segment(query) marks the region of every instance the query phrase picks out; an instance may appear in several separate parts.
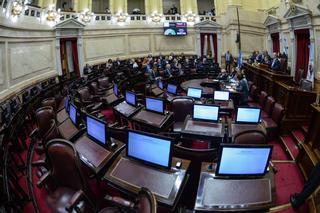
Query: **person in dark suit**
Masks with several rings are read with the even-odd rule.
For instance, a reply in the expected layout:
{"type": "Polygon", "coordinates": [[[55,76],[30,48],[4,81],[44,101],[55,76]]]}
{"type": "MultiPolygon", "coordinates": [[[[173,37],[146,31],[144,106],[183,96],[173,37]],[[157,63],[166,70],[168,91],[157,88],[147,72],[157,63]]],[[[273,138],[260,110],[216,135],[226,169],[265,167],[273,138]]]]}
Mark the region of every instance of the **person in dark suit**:
{"type": "Polygon", "coordinates": [[[280,66],[281,64],[277,54],[275,53],[274,52],[274,57],[271,63],[271,69],[275,71],[280,71],[280,66]]]}
{"type": "Polygon", "coordinates": [[[239,82],[237,87],[236,90],[241,94],[240,105],[247,105],[248,101],[249,92],[249,88],[248,83],[244,75],[240,72],[238,73],[237,74],[237,78],[239,82]]]}
{"type": "Polygon", "coordinates": [[[86,64],[83,70],[83,73],[86,75],[90,74],[92,71],[91,66],[90,68],[89,64],[86,64]]]}
{"type": "Polygon", "coordinates": [[[226,71],[230,73],[231,69],[231,65],[233,61],[233,59],[232,55],[229,51],[229,49],[225,55],[226,67],[225,66],[226,71]]]}

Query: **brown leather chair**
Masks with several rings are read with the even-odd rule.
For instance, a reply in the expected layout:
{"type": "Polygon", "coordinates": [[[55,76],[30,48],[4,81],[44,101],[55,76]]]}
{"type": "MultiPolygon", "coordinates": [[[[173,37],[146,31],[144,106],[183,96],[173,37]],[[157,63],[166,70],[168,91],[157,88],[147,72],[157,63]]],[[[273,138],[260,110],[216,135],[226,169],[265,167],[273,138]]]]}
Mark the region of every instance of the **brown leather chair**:
{"type": "Polygon", "coordinates": [[[267,97],[265,105],[262,110],[262,112],[261,116],[262,118],[266,118],[270,117],[275,103],[275,101],[273,97],[269,96],[270,97],[267,97]]]}
{"type": "Polygon", "coordinates": [[[80,160],[75,148],[71,142],[61,139],[55,139],[48,142],[46,146],[46,157],[50,168],[48,172],[41,177],[37,184],[40,188],[46,185],[50,190],[47,199],[47,203],[52,212],[70,212],[76,209],[82,212],[96,212],[96,207],[93,198],[92,192],[91,192],[86,178],[83,173],[80,160]],[[49,180],[52,180],[54,184],[49,184],[49,180]]]}
{"type": "Polygon", "coordinates": [[[249,102],[255,102],[257,98],[257,94],[258,90],[257,86],[253,85],[252,85],[249,91],[248,103],[249,102]]]}
{"type": "Polygon", "coordinates": [[[259,130],[249,130],[238,133],[234,137],[234,143],[237,144],[266,144],[267,142],[267,138],[264,132],[263,132],[259,130]]]}
{"type": "Polygon", "coordinates": [[[47,133],[51,126],[51,120],[55,120],[55,114],[54,109],[50,106],[46,106],[44,107],[38,108],[35,113],[36,120],[37,124],[37,130],[39,134],[39,135],[42,139],[46,133],[47,133]]]}
{"type": "Polygon", "coordinates": [[[118,207],[108,207],[103,209],[98,213],[107,213],[126,212],[147,213],[156,213],[157,211],[157,203],[155,195],[148,189],[143,187],[142,187],[138,194],[138,195],[135,202],[132,202],[119,197],[104,196],[106,197],[104,198],[117,206],[118,207]]]}
{"type": "Polygon", "coordinates": [[[194,101],[192,98],[184,97],[180,97],[178,98],[174,98],[172,102],[172,107],[174,122],[175,122],[174,124],[173,131],[179,132],[182,128],[186,117],[187,115],[191,115],[193,108],[194,101]]]}
{"type": "Polygon", "coordinates": [[[266,100],[268,96],[268,95],[265,91],[261,91],[259,97],[259,102],[257,103],[249,103],[249,106],[256,107],[264,108],[263,107],[265,106],[266,100]]]}
{"type": "Polygon", "coordinates": [[[104,78],[100,78],[98,79],[99,89],[103,89],[106,90],[112,88],[112,84],[109,82],[109,78],[107,77],[102,77],[104,78]]]}
{"type": "Polygon", "coordinates": [[[54,97],[51,97],[47,98],[41,101],[41,105],[44,107],[45,106],[51,106],[56,113],[57,109],[57,105],[56,100],[54,97]]]}
{"type": "Polygon", "coordinates": [[[100,89],[98,83],[94,81],[95,82],[91,82],[90,85],[91,88],[94,94],[95,95],[99,96],[103,96],[107,94],[105,94],[106,89],[100,89]]]}
{"type": "Polygon", "coordinates": [[[91,94],[89,88],[87,87],[83,87],[78,90],[78,93],[80,98],[80,102],[83,108],[84,106],[89,112],[99,110],[103,105],[100,98],[91,94]]]}
{"type": "Polygon", "coordinates": [[[282,119],[284,115],[284,108],[281,104],[277,103],[276,102],[273,108],[272,113],[270,118],[263,118],[262,121],[262,125],[266,128],[267,132],[267,135],[269,139],[276,137],[277,133],[278,133],[280,124],[282,119]]]}

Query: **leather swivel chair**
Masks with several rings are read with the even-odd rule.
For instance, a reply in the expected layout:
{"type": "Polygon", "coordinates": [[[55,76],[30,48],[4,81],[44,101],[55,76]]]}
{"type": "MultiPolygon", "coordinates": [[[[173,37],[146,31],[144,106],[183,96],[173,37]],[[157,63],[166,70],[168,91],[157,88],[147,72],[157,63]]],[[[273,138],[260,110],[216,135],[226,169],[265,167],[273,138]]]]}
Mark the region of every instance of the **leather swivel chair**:
{"type": "Polygon", "coordinates": [[[157,211],[157,203],[155,195],[148,189],[143,187],[142,187],[138,194],[138,195],[135,202],[132,202],[119,197],[104,196],[106,197],[104,198],[117,206],[115,207],[108,207],[103,209],[98,213],[115,213],[126,212],[147,213],[156,213],[157,211]]]}
{"type": "Polygon", "coordinates": [[[54,109],[50,106],[46,106],[44,107],[38,108],[35,113],[36,120],[37,124],[37,130],[39,134],[39,135],[42,139],[44,136],[48,131],[51,127],[51,123],[50,122],[51,120],[55,120],[55,114],[54,109]]]}
{"type": "Polygon", "coordinates": [[[91,94],[89,89],[88,87],[85,87],[81,88],[77,91],[79,95],[80,99],[80,102],[83,108],[84,106],[88,112],[99,110],[103,105],[101,101],[100,97],[95,96],[91,94]]]}
{"type": "Polygon", "coordinates": [[[95,82],[91,82],[90,85],[90,87],[92,90],[94,94],[95,95],[99,96],[103,96],[107,94],[105,94],[106,89],[100,89],[98,83],[94,81],[95,82]]]}
{"type": "Polygon", "coordinates": [[[258,103],[249,103],[249,106],[256,107],[264,108],[266,101],[266,100],[268,96],[268,95],[265,91],[261,91],[259,97],[258,103]]]}
{"type": "Polygon", "coordinates": [[[111,88],[112,88],[112,84],[110,82],[108,77],[102,77],[104,78],[100,78],[98,79],[99,89],[102,89],[107,90],[111,88]]]}
{"type": "Polygon", "coordinates": [[[182,98],[177,98],[173,99],[172,104],[172,110],[174,114],[173,117],[175,122],[173,127],[173,131],[178,132],[180,132],[183,126],[185,119],[188,114],[190,115],[192,113],[194,100],[192,98],[184,97],[180,97],[182,98]]]}
{"type": "Polygon", "coordinates": [[[272,113],[270,118],[263,118],[262,120],[262,124],[266,129],[268,138],[271,139],[275,137],[279,131],[280,124],[282,119],[284,115],[284,108],[281,104],[277,103],[276,102],[273,108],[272,113]]]}
{"type": "Polygon", "coordinates": [[[49,171],[41,177],[37,184],[40,188],[46,185],[50,190],[49,194],[47,198],[47,203],[52,212],[71,212],[75,210],[79,212],[96,212],[96,207],[93,201],[93,196],[88,185],[87,179],[85,177],[81,168],[81,163],[77,151],[71,142],[61,139],[53,139],[46,144],[46,156],[49,166],[49,171]]]}
{"type": "Polygon", "coordinates": [[[239,133],[235,135],[234,139],[234,143],[237,144],[266,144],[267,142],[267,138],[265,133],[261,131],[257,130],[247,130],[249,131],[244,131],[239,133]]]}
{"type": "Polygon", "coordinates": [[[41,101],[41,105],[44,107],[45,106],[51,106],[56,113],[57,109],[57,105],[56,100],[54,97],[51,97],[47,98],[41,101]]]}
{"type": "Polygon", "coordinates": [[[255,102],[256,100],[256,98],[258,90],[257,86],[253,85],[252,85],[249,91],[248,103],[249,102],[255,102]]]}
{"type": "Polygon", "coordinates": [[[263,108],[263,110],[261,116],[262,118],[266,118],[270,117],[275,103],[275,101],[273,97],[269,96],[270,97],[267,97],[265,104],[263,108]]]}

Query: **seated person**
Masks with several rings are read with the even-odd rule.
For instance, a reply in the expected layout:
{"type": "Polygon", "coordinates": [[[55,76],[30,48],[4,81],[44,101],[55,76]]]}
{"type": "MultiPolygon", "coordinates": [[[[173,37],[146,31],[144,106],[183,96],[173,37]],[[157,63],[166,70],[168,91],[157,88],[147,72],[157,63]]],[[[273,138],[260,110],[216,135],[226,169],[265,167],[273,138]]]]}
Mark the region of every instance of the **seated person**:
{"type": "Polygon", "coordinates": [[[89,67],[89,64],[86,64],[83,70],[83,72],[86,76],[87,75],[92,73],[92,69],[90,65],[89,67]]]}
{"type": "Polygon", "coordinates": [[[244,75],[240,72],[237,73],[237,78],[239,82],[237,87],[236,90],[241,94],[240,105],[247,105],[248,101],[249,91],[248,83],[244,75]]]}
{"type": "Polygon", "coordinates": [[[172,77],[172,74],[171,71],[172,73],[171,66],[170,64],[166,64],[164,72],[164,76],[165,78],[169,78],[172,77]]]}
{"type": "Polygon", "coordinates": [[[273,53],[274,57],[271,64],[271,69],[275,71],[280,71],[280,61],[278,57],[277,53],[273,53]]]}

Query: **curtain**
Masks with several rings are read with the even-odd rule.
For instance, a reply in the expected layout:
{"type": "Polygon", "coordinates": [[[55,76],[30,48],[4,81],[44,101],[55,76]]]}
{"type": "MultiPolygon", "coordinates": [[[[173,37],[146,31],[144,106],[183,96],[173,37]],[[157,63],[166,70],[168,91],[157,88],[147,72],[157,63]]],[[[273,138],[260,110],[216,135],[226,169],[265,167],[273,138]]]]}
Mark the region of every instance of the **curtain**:
{"type": "Polygon", "coordinates": [[[309,53],[310,37],[309,33],[309,29],[304,29],[300,30],[295,30],[296,42],[297,46],[296,59],[296,67],[295,78],[296,82],[299,82],[301,78],[301,77],[305,78],[307,74],[308,69],[309,53]],[[303,69],[303,73],[302,71],[303,69]]]}
{"type": "Polygon", "coordinates": [[[68,72],[67,60],[66,47],[66,42],[64,40],[60,40],[60,50],[61,62],[61,66],[63,74],[67,74],[68,72]]]}
{"type": "Polygon", "coordinates": [[[66,51],[68,68],[69,72],[73,72],[74,70],[73,56],[72,49],[72,42],[70,41],[66,41],[66,51]]]}
{"type": "Polygon", "coordinates": [[[273,52],[278,53],[280,52],[280,46],[279,37],[279,33],[274,33],[272,34],[271,35],[273,48],[273,52]]]}
{"type": "Polygon", "coordinates": [[[77,39],[73,39],[72,42],[72,49],[73,61],[75,70],[78,78],[80,78],[80,72],[79,65],[78,56],[77,43],[77,39]]]}
{"type": "Polygon", "coordinates": [[[215,51],[213,39],[213,35],[211,33],[210,38],[210,51],[213,58],[215,58],[215,51]]]}
{"type": "Polygon", "coordinates": [[[208,35],[205,35],[204,40],[203,54],[204,56],[208,55],[208,35]]]}
{"type": "Polygon", "coordinates": [[[211,54],[214,59],[215,62],[217,62],[217,34],[213,33],[215,34],[202,33],[200,34],[201,48],[201,53],[202,57],[204,55],[211,54]],[[212,39],[213,41],[213,47],[212,44],[212,39]],[[213,52],[212,54],[212,50],[213,48],[213,52]]]}

